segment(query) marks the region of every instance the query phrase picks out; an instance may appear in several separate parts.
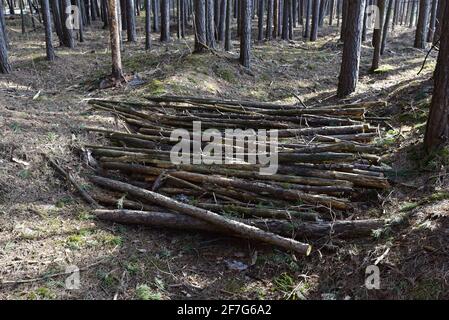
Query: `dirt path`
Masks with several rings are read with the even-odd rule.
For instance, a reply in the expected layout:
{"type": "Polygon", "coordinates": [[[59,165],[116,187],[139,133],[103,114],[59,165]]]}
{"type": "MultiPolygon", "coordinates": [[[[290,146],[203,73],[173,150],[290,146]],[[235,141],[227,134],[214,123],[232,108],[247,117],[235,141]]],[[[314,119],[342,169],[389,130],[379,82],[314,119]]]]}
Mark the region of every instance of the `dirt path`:
{"type": "MultiPolygon", "coordinates": [[[[418,205],[414,212],[418,212],[412,227],[396,235],[385,235],[365,241],[345,243],[335,240],[315,252],[309,260],[298,260],[290,255],[264,247],[255,247],[246,241],[220,238],[208,235],[192,234],[107,224],[93,220],[88,209],[50,169],[39,154],[45,152],[54,156],[83,182],[82,173],[85,163],[79,152],[81,145],[99,138],[83,133],[82,126],[114,125],[114,118],[91,112],[84,100],[90,97],[111,96],[137,97],[143,94],[160,94],[165,93],[211,95],[246,98],[255,100],[294,102],[297,94],[309,105],[335,102],[332,96],[335,89],[341,52],[335,34],[330,33],[314,45],[301,43],[289,44],[279,42],[269,46],[255,45],[252,75],[239,68],[232,55],[190,55],[191,39],[185,43],[174,43],[166,47],[158,46],[153,53],[144,53],[142,37],[137,45],[125,45],[124,62],[125,70],[136,72],[146,82],[143,86],[89,91],[108,70],[107,34],[98,27],[86,33],[86,42],[77,46],[76,50],[57,49],[58,60],[51,65],[43,60],[44,46],[40,34],[18,34],[19,28],[11,27],[11,57],[14,73],[0,78],[0,283],[0,298],[52,299],[56,298],[113,299],[149,298],[154,299],[197,298],[415,298],[448,297],[447,234],[447,208],[444,197],[418,205]],[[363,287],[365,267],[386,252],[385,258],[380,263],[384,285],[382,290],[368,291],[363,287]],[[51,276],[64,271],[70,264],[82,269],[80,289],[67,291],[64,284],[66,276],[51,276]],[[235,260],[248,265],[247,271],[239,272],[228,268],[235,260]],[[31,278],[38,278],[26,283],[10,283],[31,278]]],[[[423,52],[407,47],[412,41],[408,30],[401,30],[396,35],[384,59],[384,66],[377,75],[368,75],[367,71],[372,50],[365,45],[360,89],[352,99],[374,99],[399,90],[390,100],[389,110],[378,110],[379,117],[388,112],[409,112],[408,126],[412,129],[398,135],[399,129],[392,121],[391,146],[410,147],[420,138],[412,131],[423,122],[422,109],[431,89],[428,82],[434,63],[433,58],[420,76],[415,76],[422,63],[423,52]],[[404,84],[412,84],[411,89],[400,90],[404,84]]],[[[432,194],[435,190],[394,188],[390,194],[371,195],[370,201],[385,205],[366,212],[362,216],[389,216],[411,198],[418,197],[421,192],[432,194]]],[[[419,180],[412,176],[400,178],[404,184],[419,180]]],[[[442,177],[438,183],[443,190],[447,183],[442,177]]],[[[403,161],[400,154],[393,157],[396,162],[403,161]]],[[[426,182],[429,175],[420,176],[426,182]]]]}

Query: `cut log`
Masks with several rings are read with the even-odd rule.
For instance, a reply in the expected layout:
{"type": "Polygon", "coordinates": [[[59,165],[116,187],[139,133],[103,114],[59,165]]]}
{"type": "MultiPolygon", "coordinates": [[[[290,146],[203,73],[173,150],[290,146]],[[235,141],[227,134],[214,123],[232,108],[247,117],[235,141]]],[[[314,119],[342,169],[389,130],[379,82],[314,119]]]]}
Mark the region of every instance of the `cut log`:
{"type": "MultiPolygon", "coordinates": [[[[383,220],[336,221],[334,222],[299,222],[268,220],[241,220],[235,219],[234,222],[243,223],[285,236],[292,236],[297,239],[313,239],[325,237],[329,237],[350,238],[371,236],[375,230],[382,228],[385,224],[383,220]]],[[[100,219],[126,224],[135,224],[156,227],[163,227],[181,230],[201,231],[217,233],[242,237],[246,238],[245,235],[233,233],[226,229],[209,223],[186,216],[173,213],[163,212],[151,212],[124,210],[95,210],[94,213],[100,219]]]]}
{"type": "Polygon", "coordinates": [[[260,241],[278,246],[287,250],[290,250],[303,255],[309,255],[311,250],[311,246],[307,244],[283,237],[277,235],[243,223],[225,218],[213,212],[176,201],[170,198],[157,193],[132,186],[132,185],[96,176],[90,176],[89,179],[96,184],[118,191],[127,192],[132,195],[150,202],[203,221],[215,226],[250,239],[260,241]]]}

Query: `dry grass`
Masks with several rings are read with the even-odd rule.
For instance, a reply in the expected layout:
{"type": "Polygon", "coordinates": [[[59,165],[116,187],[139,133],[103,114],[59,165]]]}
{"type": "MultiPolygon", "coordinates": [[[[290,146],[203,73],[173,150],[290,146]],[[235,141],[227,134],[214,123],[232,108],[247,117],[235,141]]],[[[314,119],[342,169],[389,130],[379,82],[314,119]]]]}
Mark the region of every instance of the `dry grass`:
{"type": "Polygon", "coordinates": [[[93,220],[83,202],[58,179],[40,156],[42,151],[54,155],[83,183],[84,160],[77,151],[85,142],[95,142],[99,137],[83,133],[82,125],[116,125],[112,116],[92,114],[85,102],[86,98],[111,96],[137,98],[143,95],[168,93],[202,95],[269,101],[296,102],[296,94],[309,105],[334,103],[341,49],[334,30],[326,29],[324,36],[316,43],[293,43],[277,42],[254,45],[254,66],[249,74],[236,61],[236,53],[191,55],[192,39],[163,46],[158,44],[150,54],[143,50],[143,38],[136,44],[125,44],[124,63],[127,72],[135,72],[147,82],[143,86],[103,90],[96,89],[100,79],[109,72],[109,53],[107,49],[107,34],[98,26],[86,32],[86,41],[74,50],[57,48],[58,59],[51,64],[44,61],[44,46],[41,32],[20,35],[13,21],[9,29],[12,40],[11,55],[14,74],[0,77],[0,281],[42,278],[29,283],[0,285],[0,299],[129,299],[268,298],[279,299],[342,298],[361,299],[385,298],[406,299],[448,298],[448,201],[443,191],[447,189],[446,169],[449,157],[443,152],[426,159],[421,155],[419,146],[431,85],[429,81],[434,63],[434,57],[421,75],[417,76],[425,52],[411,48],[412,34],[407,28],[396,31],[383,60],[383,68],[374,75],[367,74],[373,49],[364,44],[360,86],[350,100],[385,98],[389,100],[388,110],[372,110],[372,116],[392,115],[390,136],[378,142],[389,147],[385,158],[397,169],[392,190],[384,193],[369,193],[365,198],[371,209],[354,213],[359,216],[403,217],[411,222],[397,233],[386,230],[376,238],[345,242],[326,238],[309,259],[298,259],[285,253],[239,240],[153,229],[113,225],[93,220]],[[366,290],[364,286],[365,268],[388,250],[388,255],[380,262],[382,290],[366,290]],[[86,269],[81,273],[81,290],[64,290],[64,276],[48,277],[73,264],[86,269]],[[238,273],[228,269],[226,261],[253,263],[245,272],[238,273]]]}

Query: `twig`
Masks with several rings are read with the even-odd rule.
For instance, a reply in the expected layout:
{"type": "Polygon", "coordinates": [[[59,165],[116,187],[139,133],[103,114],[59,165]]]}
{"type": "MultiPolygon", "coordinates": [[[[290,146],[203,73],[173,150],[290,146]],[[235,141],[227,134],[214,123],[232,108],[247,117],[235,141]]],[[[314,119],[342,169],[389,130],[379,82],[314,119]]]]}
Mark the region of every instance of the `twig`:
{"type": "Polygon", "coordinates": [[[47,155],[43,153],[43,156],[49,163],[58,173],[66,178],[75,188],[79,193],[84,200],[95,208],[100,208],[101,206],[83,189],[76,181],[72,176],[71,174],[66,171],[60,166],[56,162],[56,161],[52,159],[47,155]]]}

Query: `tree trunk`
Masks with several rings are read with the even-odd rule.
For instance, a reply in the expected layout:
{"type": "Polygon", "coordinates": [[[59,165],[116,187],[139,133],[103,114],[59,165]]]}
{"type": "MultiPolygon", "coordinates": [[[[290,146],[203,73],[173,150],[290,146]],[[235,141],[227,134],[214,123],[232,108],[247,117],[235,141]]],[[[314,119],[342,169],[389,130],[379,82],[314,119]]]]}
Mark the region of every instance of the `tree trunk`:
{"type": "Polygon", "coordinates": [[[226,13],[226,25],[225,44],[225,49],[226,51],[230,51],[232,47],[231,42],[231,26],[232,4],[232,0],[227,0],[226,13]]]}
{"type": "Polygon", "coordinates": [[[432,43],[434,39],[435,30],[437,17],[437,10],[438,0],[433,0],[432,3],[431,11],[431,15],[428,33],[427,38],[427,42],[432,43]]]}
{"type": "Polygon", "coordinates": [[[152,47],[151,40],[151,0],[144,0],[145,8],[145,50],[151,50],[151,45],[152,47]]]}
{"type": "Polygon", "coordinates": [[[251,42],[251,4],[252,0],[241,0],[241,14],[242,32],[240,40],[240,62],[244,67],[249,68],[250,66],[251,42]]]}
{"type": "Polygon", "coordinates": [[[394,4],[395,0],[387,0],[389,1],[385,21],[383,28],[383,33],[381,47],[381,55],[383,55],[385,50],[388,35],[389,27],[391,22],[391,18],[393,13],[394,8],[394,4]]]}
{"type": "MultiPolygon", "coordinates": [[[[446,16],[444,20],[440,22],[441,24],[441,36],[440,49],[436,68],[434,76],[434,88],[432,102],[430,108],[430,112],[424,141],[426,150],[430,152],[449,140],[449,18],[446,16]]],[[[449,1],[445,1],[444,8],[445,12],[449,12],[449,1]]]]}
{"type": "Polygon", "coordinates": [[[313,0],[313,6],[312,21],[311,30],[310,41],[316,41],[318,37],[319,19],[320,0],[313,0]]]}
{"type": "Polygon", "coordinates": [[[304,38],[307,39],[310,37],[310,19],[312,8],[312,0],[305,0],[306,2],[306,8],[305,17],[306,15],[304,30],[304,38]]]}
{"type": "Polygon", "coordinates": [[[120,41],[117,6],[117,0],[108,0],[109,29],[110,33],[111,48],[112,62],[112,75],[115,79],[119,80],[123,78],[122,64],[121,57],[120,45],[120,41]]]}
{"type": "Polygon", "coordinates": [[[227,0],[222,0],[220,4],[219,13],[218,32],[218,41],[222,44],[223,44],[225,40],[226,28],[226,16],[227,4],[227,0]]]}
{"type": "Polygon", "coordinates": [[[216,45],[215,38],[215,32],[214,11],[214,4],[213,0],[206,0],[206,43],[209,49],[215,49],[216,45]]]}
{"type": "Polygon", "coordinates": [[[2,24],[0,24],[0,73],[2,73],[7,74],[11,72],[11,67],[9,63],[8,58],[7,46],[5,36],[5,31],[2,24]]]}
{"type": "Polygon", "coordinates": [[[435,44],[440,40],[441,28],[443,23],[445,10],[444,1],[440,0],[438,3],[437,12],[437,17],[435,29],[435,33],[433,41],[433,44],[435,44]]]}
{"type": "Polygon", "coordinates": [[[355,91],[357,85],[359,74],[359,70],[361,51],[361,46],[363,22],[363,18],[365,10],[365,6],[366,0],[351,0],[348,4],[348,16],[343,53],[341,68],[340,72],[337,96],[341,98],[345,97],[355,91]]]}
{"type": "Polygon", "coordinates": [[[273,28],[273,18],[274,4],[274,0],[268,0],[267,13],[267,18],[266,35],[266,39],[268,40],[272,40],[273,28]]]}
{"type": "Polygon", "coordinates": [[[59,0],[49,0],[52,2],[50,3],[51,7],[52,15],[56,33],[58,37],[60,45],[63,45],[63,34],[61,21],[60,16],[60,11],[59,0]]]}
{"type": "Polygon", "coordinates": [[[46,57],[48,61],[52,61],[55,59],[55,55],[53,46],[52,41],[52,33],[51,22],[50,11],[49,0],[41,0],[42,9],[42,13],[45,30],[46,53],[46,57]]]}
{"type": "Polygon", "coordinates": [[[63,40],[63,45],[69,48],[74,48],[73,30],[73,26],[72,26],[67,22],[70,21],[69,16],[71,10],[70,9],[71,4],[70,0],[62,0],[62,4],[63,4],[61,9],[63,20],[62,19],[63,40]]]}
{"type": "Polygon", "coordinates": [[[264,20],[263,22],[264,15],[264,11],[265,1],[263,0],[259,0],[258,5],[258,41],[262,41],[264,39],[263,28],[264,20]]]}
{"type": "Polygon", "coordinates": [[[376,71],[379,68],[381,51],[382,33],[384,23],[385,1],[386,0],[378,0],[379,15],[380,16],[375,19],[379,21],[379,24],[375,26],[375,28],[373,34],[373,41],[374,51],[372,64],[371,71],[372,72],[376,71]]]}
{"type": "Polygon", "coordinates": [[[170,6],[169,1],[171,0],[161,0],[161,36],[160,38],[161,42],[166,42],[170,41],[170,6]]]}
{"type": "Polygon", "coordinates": [[[205,0],[194,0],[195,24],[195,52],[202,52],[207,49],[206,42],[206,5],[205,0]]]}
{"type": "Polygon", "coordinates": [[[429,17],[430,8],[431,4],[430,1],[432,0],[420,0],[420,4],[418,21],[414,44],[415,48],[425,49],[426,47],[428,31],[429,17]]]}
{"type": "Polygon", "coordinates": [[[135,7],[134,0],[126,0],[126,11],[127,31],[127,41],[130,42],[136,42],[137,35],[136,34],[136,24],[135,11],[135,7]]]}

